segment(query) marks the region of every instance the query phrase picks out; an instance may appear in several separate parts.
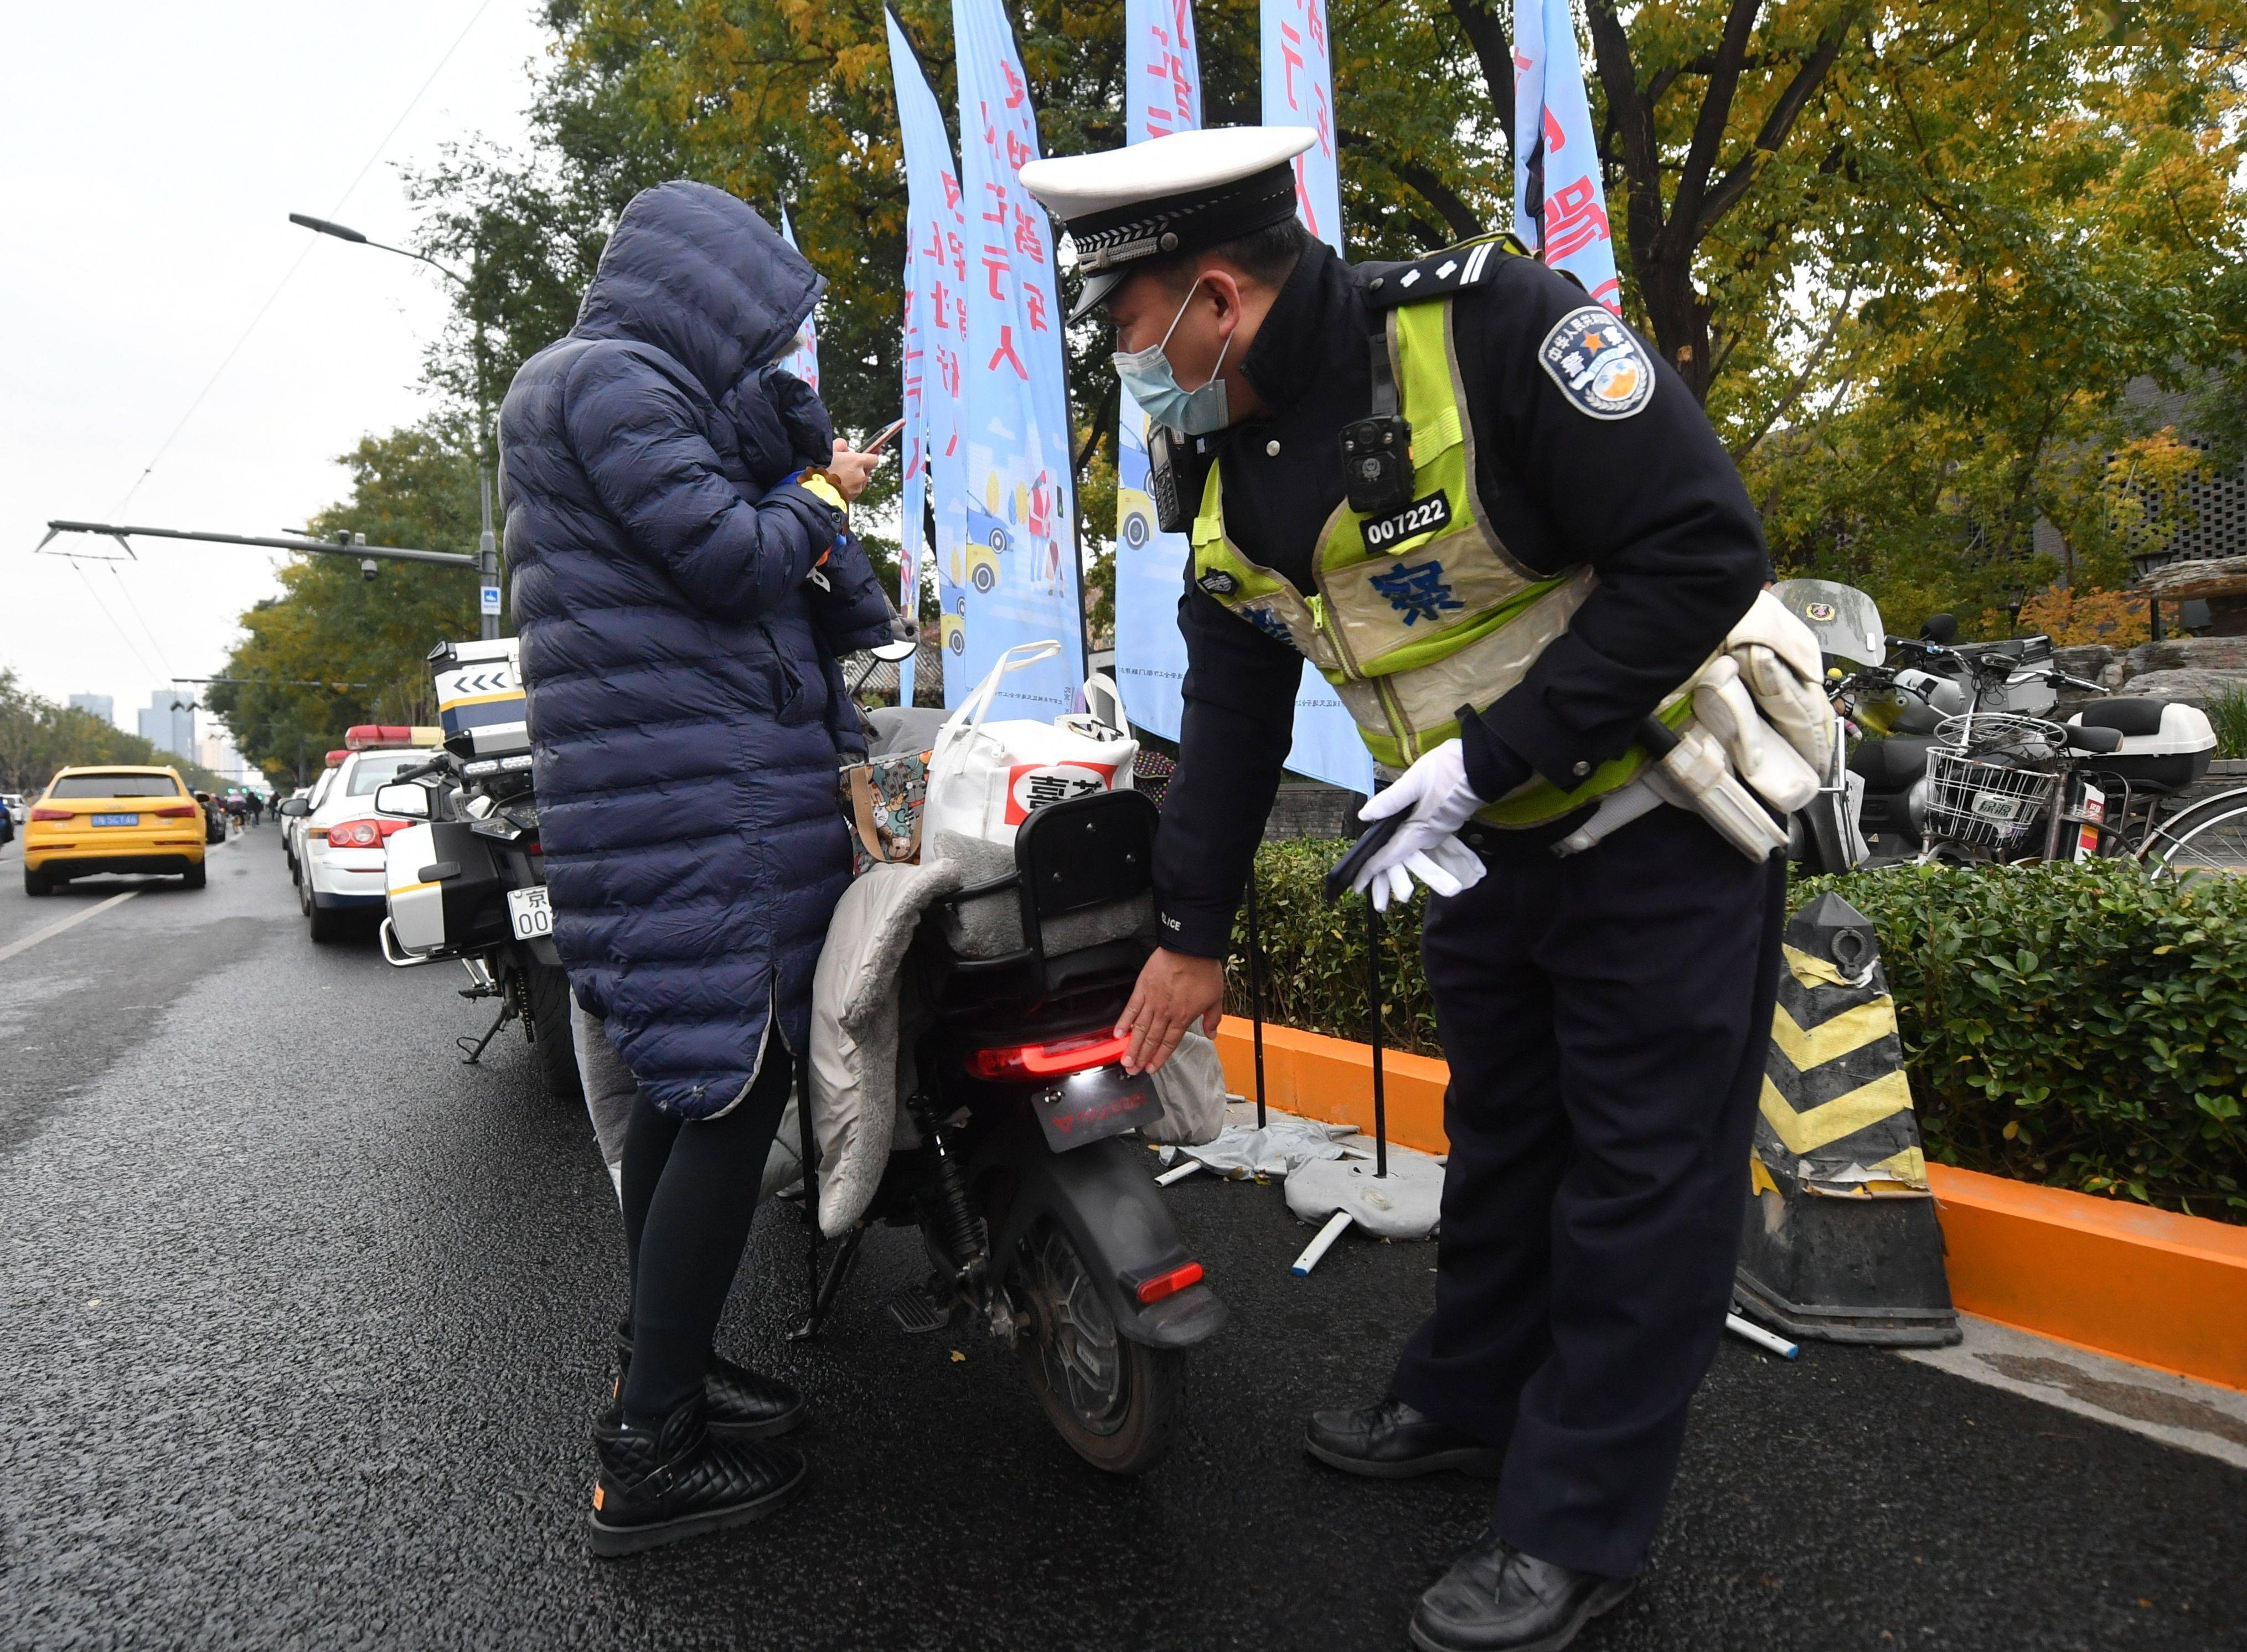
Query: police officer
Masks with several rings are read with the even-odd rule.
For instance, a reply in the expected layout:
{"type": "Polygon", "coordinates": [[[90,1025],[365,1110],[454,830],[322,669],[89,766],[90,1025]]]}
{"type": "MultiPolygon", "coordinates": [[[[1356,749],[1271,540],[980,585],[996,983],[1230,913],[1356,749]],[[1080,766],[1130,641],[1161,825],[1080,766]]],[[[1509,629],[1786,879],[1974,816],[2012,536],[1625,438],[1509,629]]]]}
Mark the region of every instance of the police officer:
{"type": "Polygon", "coordinates": [[[1104,304],[1117,331],[1117,370],[1152,421],[1157,507],[1193,547],[1178,612],[1188,650],[1178,763],[1165,798],[1154,873],[1164,936],[1122,1019],[1134,1069],[1158,1068],[1190,1024],[1215,1030],[1234,913],[1290,744],[1293,706],[1306,658],[1328,677],[1390,783],[1365,812],[1405,820],[1357,877],[1377,904],[1430,887],[1423,953],[1451,1077],[1435,1311],[1408,1341],[1383,1396],[1310,1418],[1306,1449],[1335,1470],[1388,1480],[1460,1468],[1497,1481],[1492,1521],[1420,1601],[1410,1630],[1424,1649],[1557,1649],[1628,1593],[1644,1560],[1677,1466],[1689,1401],[1712,1355],[1728,1300],[1779,950],[1784,861],[1752,859],[1681,808],[1656,807],[1566,858],[1554,850],[1646,764],[1644,720],[1685,720],[1684,689],[1749,609],[1769,573],[1756,513],[1705,415],[1672,370],[1569,279],[1491,236],[1405,263],[1348,265],[1297,224],[1291,161],[1313,136],[1295,128],[1226,128],[1025,167],[1022,181],[1068,227],[1084,283],[1077,313],[1104,304]]]}

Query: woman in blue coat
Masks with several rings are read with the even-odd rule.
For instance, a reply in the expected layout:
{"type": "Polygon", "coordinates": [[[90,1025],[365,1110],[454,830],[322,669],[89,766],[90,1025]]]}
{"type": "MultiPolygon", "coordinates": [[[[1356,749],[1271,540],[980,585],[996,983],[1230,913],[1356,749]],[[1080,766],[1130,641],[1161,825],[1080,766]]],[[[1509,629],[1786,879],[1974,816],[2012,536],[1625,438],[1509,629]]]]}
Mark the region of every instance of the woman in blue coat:
{"type": "Polygon", "coordinates": [[[676,181],[641,193],[622,214],[570,333],[523,365],[501,412],[506,526],[555,935],[580,1006],[598,1018],[639,1087],[625,1137],[621,1190],[632,1268],[628,1359],[615,1406],[595,1424],[600,1469],[591,1519],[595,1551],[617,1554],[755,1517],[794,1496],[806,1475],[800,1453],[759,1442],[801,1419],[801,1399],[784,1384],[716,1358],[711,1341],[745,1246],[763,1163],[809,1034],[810,976],[851,862],[835,796],[838,757],[863,747],[837,655],[889,638],[891,613],[846,518],[875,461],[836,442],[815,393],[777,367],[825,283],[748,205],[710,186],[676,181]]]}

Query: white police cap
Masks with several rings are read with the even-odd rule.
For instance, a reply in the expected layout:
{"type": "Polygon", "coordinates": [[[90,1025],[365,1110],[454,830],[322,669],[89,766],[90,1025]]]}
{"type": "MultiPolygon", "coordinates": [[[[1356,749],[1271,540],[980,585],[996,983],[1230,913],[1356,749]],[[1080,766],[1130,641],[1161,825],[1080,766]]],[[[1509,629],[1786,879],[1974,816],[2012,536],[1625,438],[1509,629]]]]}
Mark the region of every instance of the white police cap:
{"type": "Polygon", "coordinates": [[[1086,277],[1072,320],[1110,295],[1140,261],[1199,250],[1239,238],[1284,221],[1294,213],[1295,188],[1290,161],[1316,141],[1312,129],[1297,126],[1232,126],[1173,133],[1127,147],[1096,154],[1034,160],[1021,167],[1021,182],[1062,224],[1075,247],[1076,266],[1086,277]]]}

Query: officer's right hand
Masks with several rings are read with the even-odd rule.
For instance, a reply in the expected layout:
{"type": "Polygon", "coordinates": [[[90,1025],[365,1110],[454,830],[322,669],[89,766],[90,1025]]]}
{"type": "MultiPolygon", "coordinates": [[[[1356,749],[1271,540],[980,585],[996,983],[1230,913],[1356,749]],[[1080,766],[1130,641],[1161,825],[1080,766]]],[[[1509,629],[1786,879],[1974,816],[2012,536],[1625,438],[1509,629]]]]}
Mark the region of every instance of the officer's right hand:
{"type": "Polygon", "coordinates": [[[1222,960],[1158,948],[1144,966],[1131,998],[1115,1029],[1116,1035],[1131,1039],[1122,1064],[1130,1074],[1158,1070],[1178,1044],[1185,1030],[1199,1020],[1205,1034],[1213,1034],[1221,1019],[1225,982],[1222,960]]]}

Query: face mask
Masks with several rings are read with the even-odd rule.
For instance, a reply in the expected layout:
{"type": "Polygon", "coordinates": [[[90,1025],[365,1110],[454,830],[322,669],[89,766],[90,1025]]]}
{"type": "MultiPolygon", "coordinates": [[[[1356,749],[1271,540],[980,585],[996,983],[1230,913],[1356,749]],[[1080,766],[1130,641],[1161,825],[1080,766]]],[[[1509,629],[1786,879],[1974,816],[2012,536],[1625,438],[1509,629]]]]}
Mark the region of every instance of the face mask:
{"type": "Polygon", "coordinates": [[[1198,279],[1159,344],[1134,352],[1116,352],[1110,359],[1124,386],[1151,421],[1185,435],[1209,434],[1225,427],[1229,420],[1226,386],[1219,376],[1232,340],[1228,336],[1207,384],[1189,393],[1180,386],[1164,352],[1169,339],[1191,304],[1200,283],[1198,279]]]}

